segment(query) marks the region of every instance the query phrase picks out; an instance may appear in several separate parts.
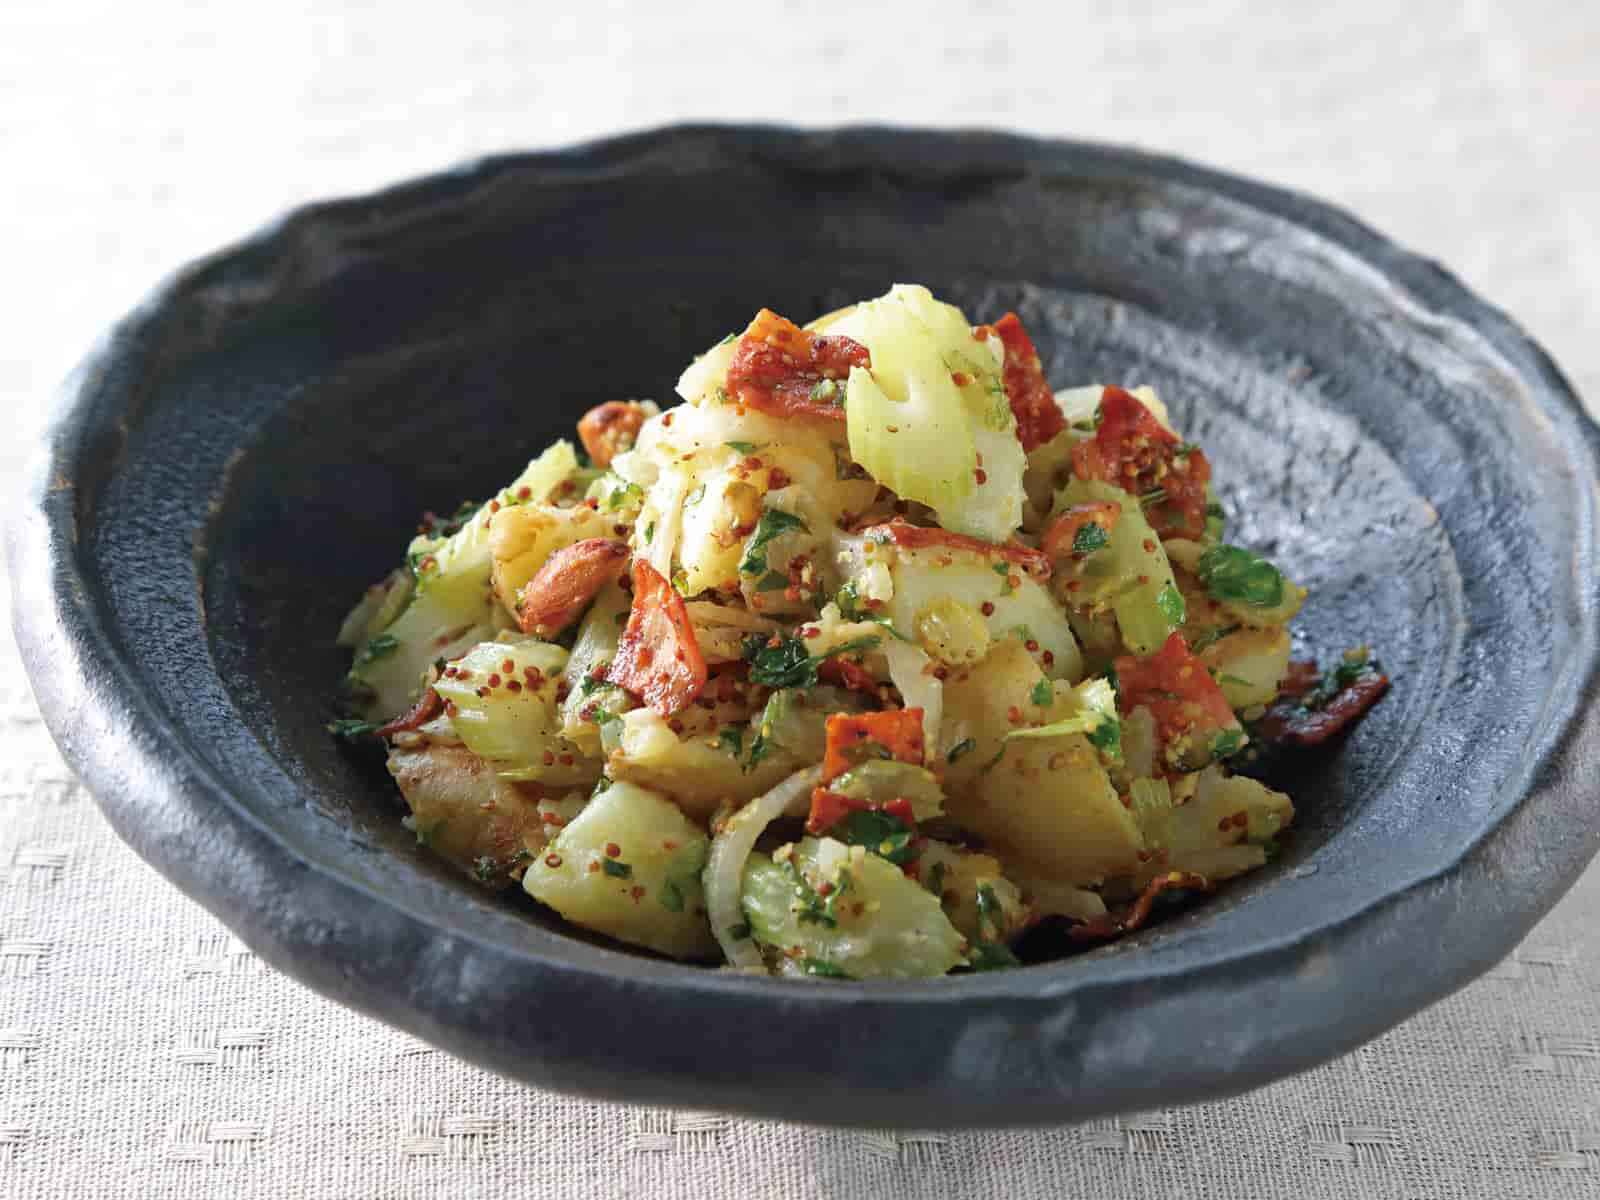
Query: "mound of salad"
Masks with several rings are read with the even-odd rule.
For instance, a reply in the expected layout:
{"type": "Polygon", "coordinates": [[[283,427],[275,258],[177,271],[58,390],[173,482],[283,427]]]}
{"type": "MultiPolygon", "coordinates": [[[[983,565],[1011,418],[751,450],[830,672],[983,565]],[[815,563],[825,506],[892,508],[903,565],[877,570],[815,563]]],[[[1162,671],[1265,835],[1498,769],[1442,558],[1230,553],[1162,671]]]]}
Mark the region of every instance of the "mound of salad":
{"type": "Polygon", "coordinates": [[[1268,862],[1295,813],[1289,797],[1229,768],[1269,743],[1317,744],[1337,734],[1383,694],[1388,679],[1363,649],[1324,672],[1291,658],[1289,625],[1306,593],[1251,550],[1228,543],[1205,452],[1179,436],[1153,390],[1100,385],[1052,391],[1028,333],[1013,312],[980,326],[921,286],[901,286],[801,327],[769,310],[695,360],[677,381],[678,405],[608,401],[584,415],[574,445],[558,440],[488,502],[425,518],[398,568],[364,595],[338,634],[354,654],[334,732],[382,745],[417,839],[488,888],[514,887],[581,928],[674,958],[801,978],[917,977],[1018,965],[1017,940],[1047,924],[1072,943],[1095,944],[1138,928],[1168,893],[1198,893],[1268,862]]]}

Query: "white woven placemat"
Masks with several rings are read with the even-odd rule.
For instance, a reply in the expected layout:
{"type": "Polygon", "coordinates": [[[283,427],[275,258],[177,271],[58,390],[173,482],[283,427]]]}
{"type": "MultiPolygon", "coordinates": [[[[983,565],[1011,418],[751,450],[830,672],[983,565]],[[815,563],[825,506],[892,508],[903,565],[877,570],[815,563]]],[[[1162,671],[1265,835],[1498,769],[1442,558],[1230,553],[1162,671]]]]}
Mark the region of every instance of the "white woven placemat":
{"type": "MultiPolygon", "coordinates": [[[[985,124],[1141,143],[1255,174],[1339,200],[1407,244],[1440,257],[1544,340],[1591,399],[1600,396],[1600,358],[1592,339],[1600,303],[1600,16],[1587,4],[1369,4],[1127,3],[1090,9],[981,3],[862,6],[826,19],[757,5],[536,6],[283,3],[202,10],[177,4],[0,5],[0,228],[12,235],[0,305],[0,410],[16,429],[38,420],[44,395],[100,329],[165,271],[300,200],[367,187],[493,149],[551,143],[685,117],[985,124]]],[[[1597,1197],[1600,1186],[1600,869],[1592,871],[1512,957],[1478,983],[1340,1062],[1235,1101],[1044,1132],[923,1136],[833,1132],[581,1101],[517,1088],[319,999],[262,965],[116,841],[48,742],[8,640],[0,641],[0,1197],[204,1198],[623,1196],[651,1199],[862,1196],[1326,1198],[1597,1197]]],[[[0,440],[0,484],[10,486],[23,439],[0,440]]]]}

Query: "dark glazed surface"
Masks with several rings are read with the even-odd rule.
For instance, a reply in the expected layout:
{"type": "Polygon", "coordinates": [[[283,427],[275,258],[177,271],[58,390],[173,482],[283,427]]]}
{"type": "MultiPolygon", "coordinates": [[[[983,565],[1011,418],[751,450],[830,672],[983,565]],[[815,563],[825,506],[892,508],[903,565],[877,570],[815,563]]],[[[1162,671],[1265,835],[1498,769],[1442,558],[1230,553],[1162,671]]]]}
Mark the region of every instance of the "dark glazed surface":
{"type": "Polygon", "coordinates": [[[828,1122],[927,1127],[1051,1122],[1236,1092],[1346,1051],[1491,966],[1560,895],[1597,848],[1596,433],[1543,353],[1447,275],[1319,203],[1176,162],[1107,148],[970,133],[673,128],[551,154],[499,159],[374,196],[312,208],[177,277],[113,332],[70,385],[9,538],[19,638],[51,730],[121,835],[272,963],[327,994],[511,1077],[591,1094],[828,1122]],[[1300,648],[1327,654],[1370,637],[1398,680],[1394,692],[1337,754],[1304,760],[1292,780],[1301,830],[1281,860],[1184,917],[1097,952],[1046,967],[910,984],[805,985],[681,967],[578,938],[520,903],[486,899],[412,846],[383,771],[325,736],[326,699],[344,664],[330,637],[360,588],[392,564],[417,513],[493,489],[594,402],[633,395],[664,399],[688,358],[768,305],[800,320],[898,281],[925,282],[982,321],[1018,307],[1059,385],[1095,379],[1155,383],[1218,467],[1235,539],[1274,555],[1313,589],[1300,648]]]}

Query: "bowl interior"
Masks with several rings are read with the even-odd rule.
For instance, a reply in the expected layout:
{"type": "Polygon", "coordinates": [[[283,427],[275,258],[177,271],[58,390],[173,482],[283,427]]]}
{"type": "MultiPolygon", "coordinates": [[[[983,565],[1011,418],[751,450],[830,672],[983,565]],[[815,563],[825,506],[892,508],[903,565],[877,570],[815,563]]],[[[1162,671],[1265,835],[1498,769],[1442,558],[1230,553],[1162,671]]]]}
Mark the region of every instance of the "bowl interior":
{"type": "MultiPolygon", "coordinates": [[[[1521,340],[1451,314],[1457,287],[1327,210],[1166,162],[980,135],[781,135],[768,131],[684,131],[547,158],[515,159],[376,197],[317,208],[183,276],[128,327],[83,394],[74,570],[130,685],[151,697],[174,744],[217,787],[221,805],[300,860],[438,931],[502,952],[691,985],[687,968],[591,945],[517,896],[494,899],[442,867],[399,825],[400,804],[379,764],[323,731],[346,660],[331,637],[358,592],[397,562],[419,513],[491,492],[594,403],[629,396],[669,401],[681,367],[765,305],[801,320],[907,280],[925,283],[981,321],[1015,308],[1035,337],[1054,385],[1115,381],[1156,385],[1183,429],[1211,455],[1234,540],[1270,555],[1313,592],[1296,628],[1300,653],[1322,655],[1371,642],[1396,680],[1392,693],[1336,752],[1301,760],[1284,779],[1300,812],[1286,854],[1207,904],[1120,944],[999,982],[947,980],[900,990],[907,1005],[1002,988],[1017,996],[1297,942],[1447,869],[1520,803],[1531,773],[1586,684],[1594,616],[1570,572],[1591,518],[1575,504],[1571,447],[1547,413],[1555,376],[1521,340]]],[[[722,980],[748,997],[786,984],[722,980]]]]}

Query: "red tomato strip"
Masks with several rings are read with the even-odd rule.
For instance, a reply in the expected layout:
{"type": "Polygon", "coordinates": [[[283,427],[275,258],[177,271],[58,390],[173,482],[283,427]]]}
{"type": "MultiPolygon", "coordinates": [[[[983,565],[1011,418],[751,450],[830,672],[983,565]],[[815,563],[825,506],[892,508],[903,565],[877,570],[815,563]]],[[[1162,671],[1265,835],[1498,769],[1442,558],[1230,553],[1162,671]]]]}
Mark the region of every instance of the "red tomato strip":
{"type": "Polygon", "coordinates": [[[1052,570],[1050,559],[1046,554],[1018,542],[994,543],[940,529],[916,526],[898,517],[887,523],[869,527],[863,534],[872,541],[889,541],[905,549],[946,548],[1002,559],[1019,566],[1029,575],[1039,580],[1048,579],[1052,570]]]}
{"type": "Polygon", "coordinates": [[[663,718],[685,707],[697,697],[707,682],[708,672],[683,601],[668,581],[645,560],[635,560],[633,568],[633,597],[630,615],[606,679],[630,692],[663,718]]]}
{"type": "Polygon", "coordinates": [[[1123,716],[1141,706],[1148,708],[1155,720],[1159,740],[1164,747],[1195,729],[1207,734],[1237,725],[1231,706],[1203,663],[1193,655],[1180,633],[1173,632],[1158,652],[1144,658],[1125,656],[1113,660],[1118,682],[1118,706],[1123,716]]]}
{"type": "Polygon", "coordinates": [[[1204,876],[1189,872],[1169,872],[1156,877],[1146,886],[1132,906],[1120,916],[1110,914],[1070,927],[1067,935],[1075,941],[1097,941],[1118,938],[1139,929],[1148,919],[1157,898],[1166,890],[1181,889],[1211,891],[1213,886],[1204,876]]]}
{"type": "Polygon", "coordinates": [[[1016,420],[1018,437],[1026,453],[1055,437],[1065,426],[1065,419],[1043,374],[1041,360],[1030,337],[1015,312],[1008,312],[991,326],[981,326],[973,331],[983,341],[991,332],[1000,338],[1005,351],[1002,375],[1006,395],[1016,420]]]}
{"type": "Polygon", "coordinates": [[[836,713],[828,717],[826,723],[826,742],[821,783],[826,784],[856,765],[861,756],[854,752],[865,743],[872,742],[880,746],[894,759],[920,766],[924,761],[924,743],[923,708],[909,708],[862,714],[836,713]]]}
{"type": "Polygon", "coordinates": [[[403,732],[415,731],[436,718],[444,711],[444,704],[442,699],[432,687],[426,689],[411,710],[375,730],[376,736],[387,738],[403,732]]]}
{"type": "Polygon", "coordinates": [[[1146,504],[1146,513],[1159,536],[1197,538],[1204,534],[1210,465],[1202,450],[1183,447],[1178,438],[1163,426],[1136,396],[1118,387],[1106,387],[1100,403],[1100,422],[1094,436],[1075,445],[1072,454],[1075,474],[1081,479],[1104,481],[1139,497],[1157,496],[1146,504]]]}
{"type": "Polygon", "coordinates": [[[838,423],[845,422],[844,387],[852,366],[870,367],[870,355],[866,347],[848,337],[817,335],[764,308],[740,338],[726,374],[726,387],[736,401],[756,410],[777,417],[815,418],[838,423]]]}

